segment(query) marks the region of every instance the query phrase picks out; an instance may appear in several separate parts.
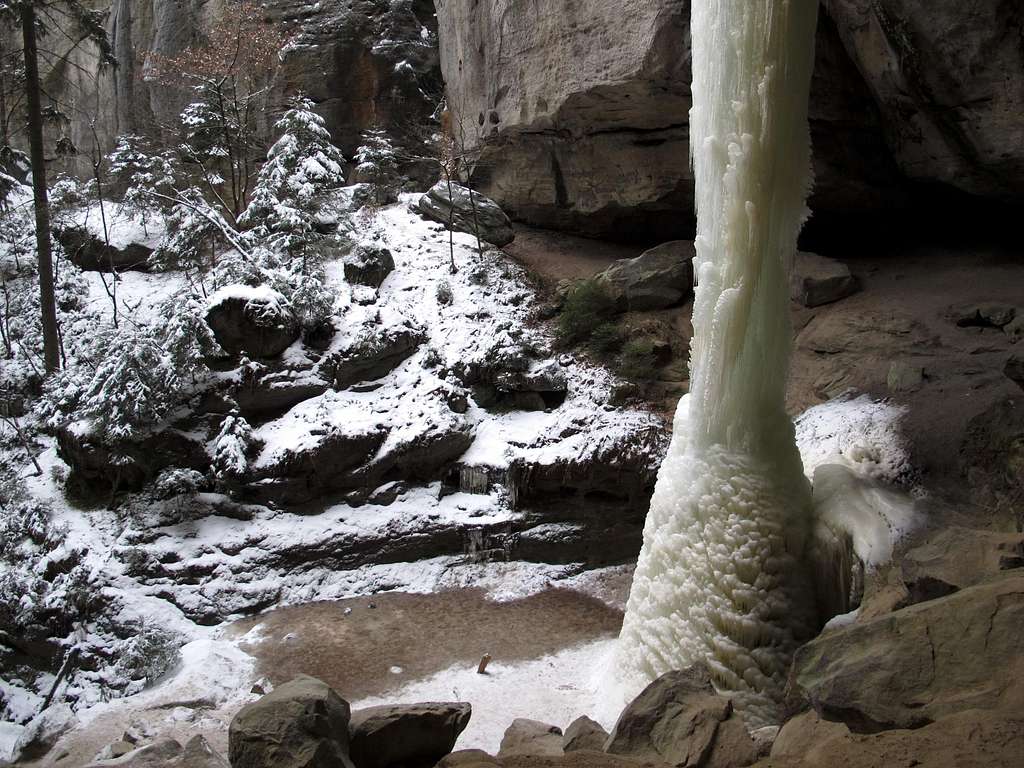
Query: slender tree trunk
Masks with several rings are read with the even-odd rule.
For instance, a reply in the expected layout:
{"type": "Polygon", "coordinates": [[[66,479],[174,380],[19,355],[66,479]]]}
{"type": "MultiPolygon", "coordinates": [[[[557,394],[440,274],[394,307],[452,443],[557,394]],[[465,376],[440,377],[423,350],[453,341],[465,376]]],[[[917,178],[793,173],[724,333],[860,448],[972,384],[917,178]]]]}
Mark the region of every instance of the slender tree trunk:
{"type": "Polygon", "coordinates": [[[59,369],[59,349],[53,272],[50,221],[48,204],[41,107],[41,92],[39,76],[34,7],[26,3],[21,9],[26,83],[26,97],[34,198],[36,232],[45,369],[48,374],[59,369]]]}

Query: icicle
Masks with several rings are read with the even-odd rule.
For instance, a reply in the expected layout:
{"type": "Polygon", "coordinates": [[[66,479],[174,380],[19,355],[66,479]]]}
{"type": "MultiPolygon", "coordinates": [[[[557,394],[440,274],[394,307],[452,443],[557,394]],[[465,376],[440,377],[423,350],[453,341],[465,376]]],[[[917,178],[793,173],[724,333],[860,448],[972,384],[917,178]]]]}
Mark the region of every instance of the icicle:
{"type": "Polygon", "coordinates": [[[810,165],[807,108],[818,0],[704,0],[692,3],[693,101],[690,125],[698,220],[695,267],[698,280],[693,316],[695,333],[691,353],[691,395],[679,405],[672,444],[659,474],[619,646],[617,670],[626,697],[656,676],[698,661],[707,662],[720,689],[733,695],[750,725],[775,721],[791,653],[816,627],[813,590],[803,564],[803,552],[810,525],[810,494],[784,403],[791,339],[787,275],[803,220],[810,165]]]}

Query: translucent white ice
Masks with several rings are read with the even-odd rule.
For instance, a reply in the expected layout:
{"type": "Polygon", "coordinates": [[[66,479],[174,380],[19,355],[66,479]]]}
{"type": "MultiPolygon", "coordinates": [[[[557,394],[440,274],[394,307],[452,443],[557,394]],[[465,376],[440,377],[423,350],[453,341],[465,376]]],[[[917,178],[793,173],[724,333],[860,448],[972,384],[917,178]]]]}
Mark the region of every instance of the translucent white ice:
{"type": "Polygon", "coordinates": [[[791,336],[787,274],[804,217],[810,165],[807,108],[817,10],[817,0],[706,0],[692,4],[693,102],[690,124],[698,219],[696,270],[698,283],[693,314],[695,334],[691,353],[691,395],[677,411],[673,440],[660,471],[619,645],[617,668],[621,695],[629,696],[659,674],[700,661],[708,662],[719,690],[730,693],[750,725],[774,722],[790,657],[796,646],[816,630],[813,591],[802,560],[811,525],[811,497],[784,402],[791,336]]]}

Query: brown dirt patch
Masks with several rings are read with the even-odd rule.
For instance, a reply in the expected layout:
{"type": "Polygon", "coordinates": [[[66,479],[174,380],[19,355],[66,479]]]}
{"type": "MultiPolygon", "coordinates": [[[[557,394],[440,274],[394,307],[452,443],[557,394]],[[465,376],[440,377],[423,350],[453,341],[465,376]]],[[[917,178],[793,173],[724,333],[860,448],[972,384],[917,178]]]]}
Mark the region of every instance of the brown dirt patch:
{"type": "Polygon", "coordinates": [[[622,613],[592,598],[566,589],[552,589],[520,600],[498,603],[488,600],[482,590],[471,589],[424,595],[392,593],[333,602],[312,603],[275,610],[263,615],[238,621],[228,631],[242,635],[259,625],[262,641],[241,646],[258,660],[257,674],[266,676],[276,685],[305,673],[324,680],[349,701],[383,694],[400,683],[429,676],[456,663],[477,664],[485,652],[501,663],[536,658],[587,641],[615,635],[621,627],[622,613]],[[402,668],[400,679],[390,671],[393,666],[402,668]]]}

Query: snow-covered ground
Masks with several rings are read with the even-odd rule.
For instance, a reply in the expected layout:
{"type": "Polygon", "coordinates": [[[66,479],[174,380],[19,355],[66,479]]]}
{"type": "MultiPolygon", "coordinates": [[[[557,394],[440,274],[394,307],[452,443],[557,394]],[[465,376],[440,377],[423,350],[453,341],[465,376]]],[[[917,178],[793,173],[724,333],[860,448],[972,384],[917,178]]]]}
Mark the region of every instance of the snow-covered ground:
{"type": "MultiPolygon", "coordinates": [[[[18,464],[31,495],[50,504],[53,527],[66,530],[65,551],[77,550],[119,627],[157,627],[183,643],[182,662],[146,692],[110,701],[98,676],[71,674],[56,697],[74,701],[80,724],[142,716],[156,700],[174,700],[205,686],[205,669],[217,670],[216,706],[230,708],[249,695],[252,661],[222,634],[230,618],[275,606],[393,591],[426,593],[461,587],[483,587],[497,599],[509,599],[559,583],[587,585],[584,563],[479,563],[464,554],[461,531],[520,524],[524,516],[501,479],[515,461],[538,467],[585,467],[590,462],[632,461],[632,468],[655,468],[665,431],[657,417],[642,410],[609,406],[615,377],[585,360],[554,352],[550,330],[529,320],[536,296],[522,269],[496,252],[478,253],[474,237],[455,234],[456,275],[449,272],[448,233],[408,211],[409,198],[381,212],[362,234],[367,244],[389,248],[396,268],[379,289],[347,285],[341,259],[327,264],[328,280],[337,293],[338,331],[324,357],[361,342],[365,335],[411,328],[422,340],[414,352],[371,386],[327,392],[305,400],[255,430],[263,445],[252,466],[269,474],[292,457],[316,449],[325,432],[381,431],[385,436],[371,462],[382,462],[435,432],[456,431],[469,436],[468,448],[457,461],[471,476],[491,478],[454,493],[437,481],[396,484],[387,479],[377,491],[388,499],[351,505],[338,498],[325,502],[316,514],[258,505],[239,505],[220,493],[202,493],[187,501],[130,496],[117,511],[77,506],[63,493],[68,470],[51,441],[38,458],[44,473],[36,478],[23,452],[14,448],[3,460],[18,464]],[[486,410],[469,397],[463,414],[449,407],[444,396],[463,386],[450,372],[503,366],[510,359],[512,376],[541,377],[565,389],[564,403],[541,410],[486,410]],[[444,541],[437,552],[419,553],[419,542],[444,541]]],[[[125,272],[117,277],[118,315],[142,323],[162,322],[162,305],[185,286],[180,274],[125,272]]],[[[38,710],[55,677],[42,674],[27,688],[18,680],[3,681],[3,697],[10,717],[22,723],[38,710]]],[[[87,271],[89,308],[100,318],[112,315],[110,277],[87,271]]],[[[317,360],[297,341],[280,360],[299,376],[315,376],[317,360]]],[[[107,227],[118,242],[142,239],[149,246],[158,234],[152,226],[145,232],[114,216],[107,227]]],[[[84,626],[66,644],[85,643],[100,653],[115,638],[84,626]]],[[[535,535],[557,545],[561,532],[578,533],[578,525],[534,524],[535,535]]],[[[98,219],[91,209],[84,223],[94,232],[98,219]]]]}
{"type": "Polygon", "coordinates": [[[517,663],[490,663],[486,674],[480,675],[472,665],[461,665],[441,670],[431,677],[407,684],[386,695],[353,702],[355,708],[392,703],[446,700],[469,701],[474,708],[469,725],[458,740],[457,749],[480,749],[493,754],[497,752],[504,732],[515,718],[526,718],[552,724],[564,729],[582,714],[596,720],[609,730],[614,726],[615,714],[607,712],[604,703],[607,699],[602,690],[616,640],[605,638],[564,649],[556,653],[517,663]]]}

